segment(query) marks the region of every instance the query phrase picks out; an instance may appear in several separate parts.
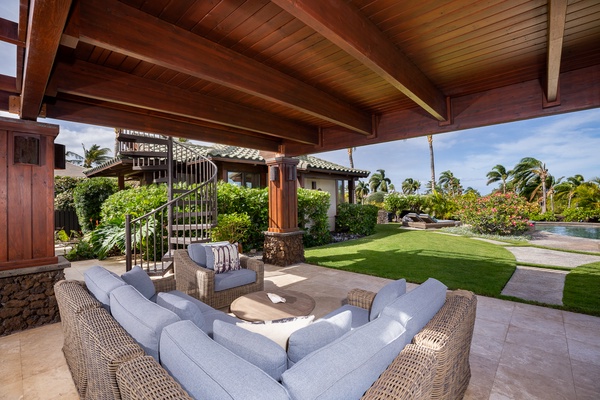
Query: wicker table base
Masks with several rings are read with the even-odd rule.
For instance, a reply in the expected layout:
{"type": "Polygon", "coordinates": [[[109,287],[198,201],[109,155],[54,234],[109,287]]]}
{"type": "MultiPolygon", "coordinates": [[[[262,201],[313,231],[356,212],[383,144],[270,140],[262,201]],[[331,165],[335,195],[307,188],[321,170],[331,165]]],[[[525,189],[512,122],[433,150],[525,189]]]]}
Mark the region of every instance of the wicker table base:
{"type": "Polygon", "coordinates": [[[261,291],[255,292],[239,297],[231,303],[230,311],[239,318],[249,321],[264,321],[285,318],[303,316],[309,315],[313,310],[315,306],[315,302],[313,298],[303,293],[289,290],[277,290],[269,292],[278,295],[286,299],[286,303],[273,303],[269,298],[266,291],[261,291]]]}

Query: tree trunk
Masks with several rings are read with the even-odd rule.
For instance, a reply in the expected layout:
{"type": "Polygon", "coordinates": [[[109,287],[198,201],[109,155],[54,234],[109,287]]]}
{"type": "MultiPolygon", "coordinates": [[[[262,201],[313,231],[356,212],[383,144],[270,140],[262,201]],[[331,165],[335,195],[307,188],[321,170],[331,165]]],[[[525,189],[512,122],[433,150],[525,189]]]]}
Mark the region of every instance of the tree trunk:
{"type": "Polygon", "coordinates": [[[353,154],[353,148],[349,148],[347,149],[349,160],[350,168],[354,169],[353,154]]]}
{"type": "Polygon", "coordinates": [[[435,169],[434,162],[433,140],[432,135],[427,135],[427,139],[429,144],[430,157],[431,179],[431,185],[432,193],[436,193],[435,169]]]}

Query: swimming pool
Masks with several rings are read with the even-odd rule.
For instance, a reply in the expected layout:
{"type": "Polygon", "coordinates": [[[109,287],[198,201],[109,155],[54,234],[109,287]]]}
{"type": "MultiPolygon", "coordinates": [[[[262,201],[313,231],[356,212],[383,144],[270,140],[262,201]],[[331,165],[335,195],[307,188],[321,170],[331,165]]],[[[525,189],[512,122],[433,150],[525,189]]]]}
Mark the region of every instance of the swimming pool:
{"type": "Polygon", "coordinates": [[[592,239],[600,239],[600,227],[597,223],[593,226],[558,224],[542,224],[536,223],[535,227],[536,231],[544,231],[565,236],[569,236],[576,237],[592,239]]]}

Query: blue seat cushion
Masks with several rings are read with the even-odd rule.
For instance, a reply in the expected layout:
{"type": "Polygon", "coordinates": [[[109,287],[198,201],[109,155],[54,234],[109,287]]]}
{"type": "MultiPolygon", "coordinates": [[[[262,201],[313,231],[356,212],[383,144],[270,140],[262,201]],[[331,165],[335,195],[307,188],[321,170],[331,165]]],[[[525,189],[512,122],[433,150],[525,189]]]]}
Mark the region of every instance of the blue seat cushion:
{"type": "Polygon", "coordinates": [[[132,286],[126,285],[113,290],[110,295],[112,317],[138,342],[147,354],[153,356],[158,362],[159,358],[159,342],[162,331],[164,327],[181,320],[176,314],[147,299],[132,286]]]}
{"type": "Polygon", "coordinates": [[[156,292],[155,287],[151,279],[145,271],[139,266],[135,266],[129,271],[121,275],[121,278],[128,284],[132,286],[137,290],[145,297],[154,301],[154,297],[156,292]]]}
{"type": "Polygon", "coordinates": [[[230,324],[216,319],[213,326],[213,340],[220,344],[231,351],[235,354],[261,369],[274,379],[279,381],[282,373],[287,369],[287,358],[286,353],[281,346],[268,338],[260,334],[251,332],[239,327],[234,324],[230,324]]]}
{"type": "Polygon", "coordinates": [[[240,357],[211,339],[190,321],[182,321],[170,325],[165,328],[160,340],[161,364],[169,373],[195,399],[229,400],[234,399],[256,400],[271,399],[269,400],[290,399],[287,391],[275,380],[261,369],[240,357]]]}
{"type": "Polygon", "coordinates": [[[202,329],[209,337],[213,337],[213,330],[215,321],[221,321],[230,324],[235,324],[242,321],[237,318],[225,313],[218,310],[214,310],[207,312],[203,313],[205,320],[205,324],[202,329]]]}
{"type": "Polygon", "coordinates": [[[189,301],[195,304],[202,313],[204,314],[211,311],[215,311],[215,309],[209,305],[187,294],[177,290],[173,290],[168,292],[171,295],[176,296],[189,301]]]}
{"type": "Polygon", "coordinates": [[[322,319],[329,319],[339,314],[349,311],[352,317],[351,325],[351,329],[357,328],[369,322],[369,317],[370,313],[369,310],[359,307],[346,304],[331,312],[323,317],[322,319]]]}
{"type": "Polygon", "coordinates": [[[445,303],[447,287],[439,281],[430,277],[428,280],[416,288],[399,297],[393,302],[384,308],[382,314],[392,318],[400,322],[405,328],[411,339],[415,335],[427,324],[445,303]]]}
{"type": "Polygon", "coordinates": [[[214,288],[215,292],[224,290],[256,282],[256,272],[252,270],[242,268],[242,269],[215,274],[214,281],[214,288]]]}
{"type": "Polygon", "coordinates": [[[202,329],[205,323],[204,317],[201,311],[194,302],[173,294],[166,292],[157,293],[156,303],[161,306],[175,313],[182,320],[190,320],[197,326],[202,329]]]}
{"type": "Polygon", "coordinates": [[[350,331],[352,320],[352,313],[348,310],[327,318],[323,318],[311,324],[292,333],[289,338],[287,355],[288,359],[288,367],[290,367],[307,355],[334,341],[350,331]]]}
{"type": "Polygon", "coordinates": [[[373,320],[380,316],[381,313],[386,306],[391,303],[400,296],[406,293],[406,279],[399,279],[401,280],[396,280],[389,283],[379,290],[374,299],[372,304],[370,313],[369,320],[373,320]]]}
{"type": "Polygon", "coordinates": [[[110,293],[116,288],[127,284],[117,275],[100,266],[94,266],[84,271],[84,279],[88,290],[102,305],[106,310],[110,312],[110,293]]]}
{"type": "Polygon", "coordinates": [[[342,337],[303,358],[282,374],[282,383],[293,399],[359,399],[395,358],[410,340],[405,334],[405,330],[399,322],[382,315],[377,319],[351,331],[342,337]]]}

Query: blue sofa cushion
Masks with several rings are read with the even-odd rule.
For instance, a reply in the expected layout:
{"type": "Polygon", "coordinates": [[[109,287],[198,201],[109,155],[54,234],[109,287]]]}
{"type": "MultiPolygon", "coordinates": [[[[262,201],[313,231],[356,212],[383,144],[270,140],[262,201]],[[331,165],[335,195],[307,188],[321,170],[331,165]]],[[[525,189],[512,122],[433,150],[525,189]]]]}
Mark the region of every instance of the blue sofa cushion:
{"type": "Polygon", "coordinates": [[[293,399],[359,399],[388,366],[410,340],[405,333],[405,330],[400,323],[383,315],[375,320],[349,332],[341,338],[306,356],[282,374],[282,384],[288,391],[293,399]]]}
{"type": "Polygon", "coordinates": [[[400,322],[405,328],[410,338],[417,334],[441,308],[445,302],[447,287],[439,281],[430,277],[428,280],[416,288],[398,298],[384,309],[382,314],[392,318],[400,322]]]}
{"type": "Polygon", "coordinates": [[[155,287],[151,279],[145,271],[139,266],[135,266],[129,271],[121,275],[121,278],[128,284],[132,286],[137,290],[145,297],[153,301],[155,300],[154,297],[156,292],[155,287]]]}
{"type": "Polygon", "coordinates": [[[323,317],[323,319],[329,319],[339,314],[346,312],[351,312],[351,329],[357,328],[369,322],[369,317],[370,313],[369,310],[359,307],[346,304],[331,312],[323,317]]]}
{"type": "Polygon", "coordinates": [[[289,338],[287,355],[288,359],[288,367],[290,367],[307,355],[334,341],[350,331],[352,320],[352,313],[348,310],[328,318],[323,318],[311,324],[292,333],[289,338]]]}
{"type": "Polygon", "coordinates": [[[183,321],[167,326],[164,330],[160,340],[161,364],[181,385],[195,399],[229,400],[234,399],[257,400],[269,399],[274,400],[284,399],[289,400],[289,396],[285,389],[275,380],[262,370],[236,355],[210,338],[190,321],[183,321]]]}
{"type": "Polygon", "coordinates": [[[205,320],[201,310],[197,307],[195,303],[174,294],[166,292],[162,292],[157,294],[156,303],[159,305],[175,313],[182,320],[190,320],[197,326],[202,329],[205,324],[205,320]]]}
{"type": "Polygon", "coordinates": [[[229,244],[229,241],[220,241],[222,242],[200,243],[193,243],[188,246],[188,254],[191,260],[203,267],[210,269],[214,269],[214,256],[210,247],[216,245],[220,245],[229,244]]]}
{"type": "Polygon", "coordinates": [[[126,284],[119,276],[111,272],[100,266],[94,266],[84,271],[84,279],[88,290],[102,305],[106,310],[110,312],[110,294],[112,290],[121,286],[125,286],[126,284]]]}
{"type": "Polygon", "coordinates": [[[147,299],[132,286],[126,285],[113,290],[110,295],[112,317],[137,341],[147,354],[152,356],[159,361],[159,340],[164,327],[181,320],[176,314],[166,309],[147,299]]]}
{"type": "Polygon", "coordinates": [[[287,368],[287,359],[286,352],[277,344],[263,335],[249,331],[232,324],[216,320],[213,327],[213,339],[217,342],[237,355],[261,369],[276,380],[280,380],[281,375],[287,368]]]}
{"type": "Polygon", "coordinates": [[[234,324],[241,322],[241,320],[235,317],[218,310],[214,310],[203,313],[205,320],[205,324],[202,329],[209,337],[213,337],[213,333],[214,323],[217,321],[221,321],[230,324],[234,324]]]}
{"type": "Polygon", "coordinates": [[[379,290],[374,299],[372,304],[370,313],[369,320],[373,320],[379,317],[384,308],[391,303],[400,296],[406,293],[406,279],[401,279],[389,283],[379,290]]]}
{"type": "Polygon", "coordinates": [[[240,270],[231,271],[215,274],[214,281],[214,288],[215,292],[224,290],[256,282],[256,272],[252,270],[248,269],[238,269],[240,270]]]}
{"type": "Polygon", "coordinates": [[[168,292],[171,295],[176,296],[189,301],[195,304],[200,311],[204,314],[208,312],[215,311],[215,309],[209,305],[187,294],[177,290],[173,290],[168,292]]]}

